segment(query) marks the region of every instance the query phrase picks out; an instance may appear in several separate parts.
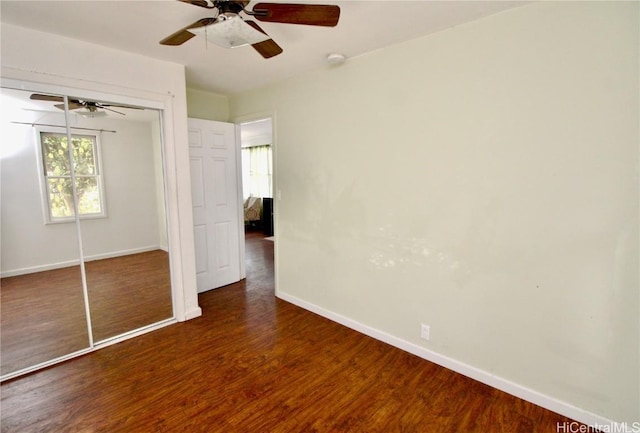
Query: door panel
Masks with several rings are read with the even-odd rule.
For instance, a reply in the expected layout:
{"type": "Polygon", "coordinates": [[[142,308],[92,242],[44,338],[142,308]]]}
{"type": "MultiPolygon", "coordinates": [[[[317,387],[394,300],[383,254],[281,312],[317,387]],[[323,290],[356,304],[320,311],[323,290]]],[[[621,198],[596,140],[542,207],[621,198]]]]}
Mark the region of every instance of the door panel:
{"type": "Polygon", "coordinates": [[[191,157],[190,166],[191,180],[192,207],[203,209],[205,205],[204,191],[205,189],[204,180],[204,168],[202,158],[197,158],[191,157]]]}
{"type": "Polygon", "coordinates": [[[224,222],[215,224],[216,252],[217,265],[216,268],[219,271],[223,271],[231,266],[231,259],[229,255],[231,249],[230,242],[230,236],[231,229],[229,223],[224,222]]]}
{"type": "Polygon", "coordinates": [[[233,124],[195,119],[189,119],[189,137],[196,259],[198,292],[214,289],[240,280],[241,249],[240,196],[241,187],[237,171],[237,156],[235,127],[233,124]]]}
{"type": "MultiPolygon", "coordinates": [[[[207,234],[207,225],[200,225],[194,226],[195,248],[196,251],[208,251],[207,234]]],[[[206,254],[196,254],[196,274],[208,273],[209,271],[207,256],[206,254]]]]}

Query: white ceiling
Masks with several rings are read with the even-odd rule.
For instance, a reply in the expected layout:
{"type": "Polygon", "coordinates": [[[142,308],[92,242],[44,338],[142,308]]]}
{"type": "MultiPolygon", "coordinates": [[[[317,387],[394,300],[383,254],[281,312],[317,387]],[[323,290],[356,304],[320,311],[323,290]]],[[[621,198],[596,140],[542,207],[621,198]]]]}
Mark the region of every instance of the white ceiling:
{"type": "MultiPolygon", "coordinates": [[[[312,69],[329,67],[325,57],[331,53],[340,53],[350,58],[393,44],[445,29],[508,9],[526,3],[522,1],[403,1],[397,0],[303,1],[289,0],[285,2],[332,4],[338,4],[342,10],[338,27],[331,28],[273,23],[260,23],[261,27],[284,49],[283,53],[270,59],[264,59],[250,47],[226,49],[210,44],[206,45],[204,38],[196,37],[178,47],[162,46],[157,42],[174,32],[202,18],[214,16],[213,11],[174,0],[152,0],[142,1],[112,0],[106,1],[84,0],[58,1],[0,0],[0,21],[82,40],[105,46],[186,65],[187,87],[225,94],[234,94],[312,69]]],[[[250,10],[256,1],[249,3],[250,10]]]]}
{"type": "Polygon", "coordinates": [[[256,121],[241,124],[241,143],[242,147],[247,147],[271,144],[272,142],[272,123],[271,119],[264,119],[256,121]]]}

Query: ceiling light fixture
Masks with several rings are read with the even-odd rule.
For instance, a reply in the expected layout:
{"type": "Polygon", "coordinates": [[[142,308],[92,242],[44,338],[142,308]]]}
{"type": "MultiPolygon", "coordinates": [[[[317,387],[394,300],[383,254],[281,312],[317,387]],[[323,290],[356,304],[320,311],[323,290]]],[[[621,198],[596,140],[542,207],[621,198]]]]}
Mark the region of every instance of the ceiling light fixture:
{"type": "Polygon", "coordinates": [[[109,114],[105,111],[101,110],[99,110],[94,107],[93,111],[92,109],[75,110],[74,113],[86,118],[94,118],[105,117],[109,114]]]}
{"type": "Polygon", "coordinates": [[[188,31],[198,35],[204,35],[208,41],[225,48],[234,48],[259,43],[270,39],[269,36],[255,29],[248,24],[240,17],[234,13],[227,12],[219,15],[214,23],[206,26],[191,28],[188,31]]]}

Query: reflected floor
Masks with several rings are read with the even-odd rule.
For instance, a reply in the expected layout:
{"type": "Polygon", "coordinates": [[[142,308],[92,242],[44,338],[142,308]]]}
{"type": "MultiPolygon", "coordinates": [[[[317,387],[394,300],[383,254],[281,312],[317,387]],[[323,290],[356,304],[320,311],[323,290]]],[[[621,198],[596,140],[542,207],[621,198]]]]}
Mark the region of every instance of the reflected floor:
{"type": "Polygon", "coordinates": [[[130,255],[109,259],[93,261],[85,263],[89,291],[90,309],[94,340],[98,341],[169,318],[173,316],[168,253],[160,249],[149,252],[130,255]]]}
{"type": "Polygon", "coordinates": [[[82,281],[79,265],[65,268],[0,279],[0,299],[1,319],[0,327],[1,374],[5,374],[86,348],[89,344],[82,289],[82,281]]]}
{"type": "MultiPolygon", "coordinates": [[[[0,343],[1,359],[0,374],[5,374],[89,347],[80,271],[79,265],[65,268],[0,279],[1,333],[0,343]]],[[[85,264],[93,328],[94,341],[99,341],[173,316],[172,308],[168,254],[160,249],[149,252],[89,262],[85,264]]]]}

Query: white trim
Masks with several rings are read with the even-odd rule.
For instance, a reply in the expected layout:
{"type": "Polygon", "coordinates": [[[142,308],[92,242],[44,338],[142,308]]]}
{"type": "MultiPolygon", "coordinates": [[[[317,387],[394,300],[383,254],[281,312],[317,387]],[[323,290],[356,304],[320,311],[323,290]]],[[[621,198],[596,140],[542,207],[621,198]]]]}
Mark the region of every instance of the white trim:
{"type": "Polygon", "coordinates": [[[237,196],[238,213],[239,257],[239,275],[240,279],[246,279],[246,262],[245,239],[244,202],[243,191],[244,187],[243,182],[242,150],[241,147],[242,143],[241,138],[241,124],[235,124],[234,128],[236,160],[236,170],[237,196]]]}
{"type": "Polygon", "coordinates": [[[279,282],[279,277],[280,273],[278,264],[280,263],[279,248],[279,242],[276,242],[279,236],[279,213],[278,209],[280,204],[281,196],[281,192],[278,181],[278,158],[277,154],[278,149],[277,124],[277,115],[275,111],[271,112],[272,128],[272,191],[274,196],[272,202],[273,222],[274,254],[274,289],[276,296],[279,292],[280,283],[279,282]]]}
{"type": "Polygon", "coordinates": [[[167,326],[178,322],[175,318],[169,318],[164,320],[129,331],[119,335],[102,340],[96,341],[94,348],[98,349],[112,345],[150,332],[167,326]]]}
{"type": "Polygon", "coordinates": [[[112,258],[141,253],[148,252],[156,250],[168,251],[164,249],[159,245],[152,245],[148,246],[130,249],[98,254],[87,256],[85,256],[85,262],[112,258]]]}
{"type": "Polygon", "coordinates": [[[622,425],[605,418],[529,388],[500,377],[462,362],[417,345],[349,318],[283,292],[279,291],[275,294],[279,298],[366,335],[458,373],[476,380],[497,389],[589,426],[622,425]]]}
{"type": "Polygon", "coordinates": [[[193,308],[189,310],[185,310],[184,315],[184,321],[186,321],[202,316],[202,310],[199,306],[193,308]]]}
{"type": "Polygon", "coordinates": [[[6,271],[0,273],[0,278],[4,278],[24,275],[64,268],[79,265],[80,262],[78,258],[73,260],[71,260],[41,265],[23,268],[14,269],[6,271]]]}
{"type": "MultiPolygon", "coordinates": [[[[1,278],[17,276],[29,274],[79,265],[80,260],[78,259],[64,261],[16,269],[5,271],[0,273],[1,278]]],[[[158,250],[167,251],[158,245],[152,245],[154,246],[149,246],[125,250],[116,251],[88,256],[84,256],[85,262],[118,257],[158,250]]]]}
{"type": "MultiPolygon", "coordinates": [[[[265,110],[263,111],[255,112],[233,118],[232,122],[238,124],[249,123],[262,120],[269,118],[273,119],[275,116],[275,111],[269,110],[265,110]]],[[[273,124],[272,126],[272,132],[273,130],[273,124]]]]}
{"type": "Polygon", "coordinates": [[[198,316],[189,317],[187,309],[187,288],[191,285],[195,286],[195,257],[192,262],[186,265],[184,254],[185,243],[193,247],[192,220],[190,196],[181,197],[178,193],[179,187],[179,165],[177,147],[178,139],[174,121],[174,109],[172,96],[166,96],[165,105],[161,117],[161,129],[163,149],[164,182],[165,194],[165,203],[167,222],[167,240],[170,253],[172,294],[175,316],[179,322],[198,316]],[[181,218],[182,214],[181,209],[189,214],[190,231],[185,230],[181,218]],[[193,265],[193,281],[189,281],[190,275],[184,271],[187,265],[193,265]],[[182,204],[182,200],[187,200],[189,205],[182,204]]]}

